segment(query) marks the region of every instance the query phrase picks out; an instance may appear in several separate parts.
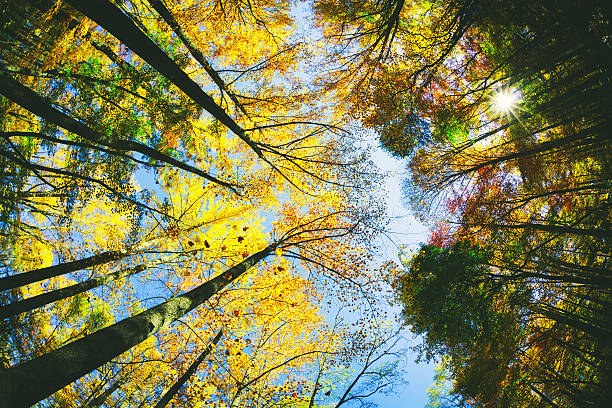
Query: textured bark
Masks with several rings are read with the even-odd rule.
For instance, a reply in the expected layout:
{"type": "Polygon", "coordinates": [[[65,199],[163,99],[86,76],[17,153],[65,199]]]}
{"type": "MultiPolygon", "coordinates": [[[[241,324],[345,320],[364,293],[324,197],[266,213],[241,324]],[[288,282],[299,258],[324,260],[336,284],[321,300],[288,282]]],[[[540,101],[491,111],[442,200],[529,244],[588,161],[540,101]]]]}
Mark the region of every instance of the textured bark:
{"type": "Polygon", "coordinates": [[[154,408],[161,408],[165,407],[176,394],[180,389],[189,379],[197,369],[198,367],[208,355],[212,349],[214,345],[216,345],[222,336],[223,330],[221,329],[209,345],[205,349],[200,355],[190,366],[187,370],[173,385],[163,396],[157,403],[154,408]]]}
{"type": "Polygon", "coordinates": [[[28,407],[52,394],[60,389],[140,343],[169,325],[207,300],[275,250],[281,243],[277,242],[256,253],[214,278],[186,293],[171,299],[157,306],[114,324],[18,366],[9,368],[0,372],[0,407],[6,408],[28,407]]]}

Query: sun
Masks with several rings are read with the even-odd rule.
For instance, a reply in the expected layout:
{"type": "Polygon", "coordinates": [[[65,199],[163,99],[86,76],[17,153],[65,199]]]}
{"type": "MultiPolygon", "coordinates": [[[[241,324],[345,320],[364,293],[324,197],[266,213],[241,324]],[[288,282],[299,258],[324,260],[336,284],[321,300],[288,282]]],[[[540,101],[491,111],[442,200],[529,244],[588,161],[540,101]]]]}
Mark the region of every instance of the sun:
{"type": "Polygon", "coordinates": [[[492,101],[493,107],[498,113],[507,115],[513,113],[515,109],[520,101],[520,95],[518,91],[514,89],[510,88],[502,88],[495,93],[492,97],[492,101]]]}

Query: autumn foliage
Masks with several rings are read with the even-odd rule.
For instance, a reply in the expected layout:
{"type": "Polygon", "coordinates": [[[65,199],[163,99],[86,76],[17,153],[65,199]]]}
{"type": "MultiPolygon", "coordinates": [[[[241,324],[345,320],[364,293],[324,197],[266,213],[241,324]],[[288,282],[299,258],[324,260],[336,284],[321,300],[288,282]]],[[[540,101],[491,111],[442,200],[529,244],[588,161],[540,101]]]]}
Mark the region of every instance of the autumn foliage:
{"type": "Polygon", "coordinates": [[[601,1],[540,0],[533,2],[363,0],[298,2],[275,0],[178,1],[174,0],[5,0],[0,17],[0,256],[0,406],[173,407],[316,407],[371,403],[370,397],[393,386],[399,378],[396,330],[388,321],[385,295],[392,283],[405,325],[424,342],[415,349],[423,358],[441,360],[429,406],[520,407],[600,406],[609,401],[612,277],[610,273],[610,120],[612,116],[609,5],[601,1]],[[362,144],[373,132],[384,150],[406,162],[405,197],[415,215],[432,226],[429,241],[400,265],[380,257],[377,246],[388,233],[380,190],[385,183],[362,144]]]}

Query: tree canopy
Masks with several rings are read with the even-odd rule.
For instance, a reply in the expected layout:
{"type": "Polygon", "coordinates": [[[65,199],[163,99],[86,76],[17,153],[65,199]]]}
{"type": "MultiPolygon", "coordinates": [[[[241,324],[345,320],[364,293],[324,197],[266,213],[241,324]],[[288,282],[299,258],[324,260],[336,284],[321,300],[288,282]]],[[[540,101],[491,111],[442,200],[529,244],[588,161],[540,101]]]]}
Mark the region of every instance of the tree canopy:
{"type": "Polygon", "coordinates": [[[423,342],[412,351],[439,364],[429,406],[512,407],[596,407],[611,401],[612,277],[610,270],[610,121],[612,117],[610,7],[605,1],[539,0],[529,3],[475,0],[317,0],[313,2],[266,0],[177,1],[173,0],[3,0],[0,16],[0,345],[0,407],[284,407],[371,406],[377,396],[402,382],[401,362],[407,355],[385,297],[394,291],[403,324],[423,342]],[[428,242],[392,261],[378,249],[389,234],[385,181],[365,144],[372,133],[388,153],[405,163],[404,200],[431,231],[428,242]]]}

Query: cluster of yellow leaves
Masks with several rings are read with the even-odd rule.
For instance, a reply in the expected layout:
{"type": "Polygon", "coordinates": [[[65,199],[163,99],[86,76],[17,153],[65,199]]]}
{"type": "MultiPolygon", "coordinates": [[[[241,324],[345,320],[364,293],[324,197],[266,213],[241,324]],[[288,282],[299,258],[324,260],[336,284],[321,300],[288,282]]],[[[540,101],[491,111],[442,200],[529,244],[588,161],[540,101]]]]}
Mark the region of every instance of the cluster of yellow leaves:
{"type": "Polygon", "coordinates": [[[51,265],[53,261],[53,257],[52,248],[39,237],[31,236],[21,236],[16,242],[14,248],[15,264],[23,271],[46,267],[51,265]]]}
{"type": "MultiPolygon", "coordinates": [[[[34,314],[42,330],[33,338],[46,344],[37,354],[77,338],[143,309],[137,300],[151,282],[165,284],[170,296],[190,289],[258,251],[287,232],[305,230],[294,240],[314,240],[305,255],[324,254],[328,267],[352,279],[365,272],[366,254],[364,248],[339,240],[324,241],[332,235],[345,233],[351,224],[344,211],[349,204],[342,188],[331,187],[326,181],[335,179],[329,163],[341,162],[330,137],[301,123],[248,131],[253,140],[275,146],[287,156],[268,154],[276,169],[265,163],[244,143],[192,105],[178,89],[151,73],[149,67],[119,42],[82,16],[82,22],[63,33],[47,57],[32,53],[30,62],[42,60],[44,69],[68,70],[80,66],[92,68],[88,74],[113,83],[113,92],[75,90],[54,97],[54,102],[69,107],[74,115],[103,130],[127,129],[133,133],[118,136],[152,145],[151,140],[161,139],[156,147],[236,186],[240,195],[194,175],[168,167],[158,169],[154,176],[158,186],[146,204],[167,210],[167,218],[147,214],[132,239],[132,214],[114,201],[106,200],[102,189],[83,190],[70,214],[70,226],[55,224],[38,213],[36,220],[63,259],[78,258],[108,250],[127,250],[131,257],[93,269],[96,276],[149,261],[152,268],[140,273],[138,284],[127,279],[49,306],[34,314]],[[92,45],[92,39],[104,43],[138,73],[119,67],[92,45]],[[170,252],[173,261],[155,265],[155,260],[170,252]],[[134,119],[133,126],[125,126],[128,117],[134,119]]],[[[75,403],[83,400],[77,395],[108,383],[105,375],[123,365],[137,365],[138,369],[125,371],[126,382],[108,404],[126,395],[153,395],[176,379],[221,326],[225,337],[179,397],[196,406],[248,406],[263,394],[290,400],[309,391],[305,373],[322,355],[338,351],[344,336],[327,327],[321,307],[323,296],[302,267],[291,262],[287,252],[279,249],[271,261],[261,263],[231,287],[176,325],[130,350],[110,364],[57,394],[57,400],[75,403]]],[[[293,30],[287,1],[261,0],[246,6],[241,2],[187,2],[169,1],[165,2],[202,52],[214,58],[229,86],[250,97],[243,100],[251,116],[238,115],[236,121],[248,129],[263,125],[320,118],[316,108],[304,108],[304,103],[317,98],[302,91],[301,80],[290,72],[307,51],[291,43],[293,30]]],[[[184,48],[144,1],[121,4],[137,16],[154,40],[179,62],[188,59],[184,48]]],[[[21,256],[25,270],[52,263],[46,243],[26,242],[28,253],[21,256]]],[[[79,276],[59,277],[47,283],[29,285],[22,294],[25,298],[70,285],[91,275],[90,271],[79,276]]],[[[189,59],[184,70],[224,106],[228,103],[214,87],[204,70],[189,59]]],[[[42,162],[66,169],[73,158],[64,147],[47,156],[37,145],[33,150],[42,162]]],[[[13,106],[9,107],[29,120],[12,119],[3,124],[6,130],[36,129],[36,117],[13,106]]],[[[33,78],[22,81],[44,95],[49,93],[51,81],[33,78]]],[[[59,4],[38,22],[41,26],[48,19],[62,20],[68,8],[59,4]]],[[[102,163],[88,176],[104,178],[113,168],[102,163]]],[[[138,191],[137,181],[133,176],[118,188],[138,191]]],[[[58,198],[40,197],[37,202],[41,206],[61,204],[58,198]]],[[[59,136],[73,141],[75,136],[60,130],[59,136]]]]}
{"type": "Polygon", "coordinates": [[[212,56],[223,68],[236,66],[247,68],[277,53],[282,43],[277,40],[287,38],[291,35],[291,25],[292,21],[288,15],[289,9],[289,3],[277,0],[259,0],[251,2],[247,5],[241,2],[192,1],[169,1],[165,3],[177,20],[204,54],[212,56]]]}
{"type": "MultiPolygon", "coordinates": [[[[230,290],[226,291],[209,307],[196,310],[197,315],[187,321],[194,330],[203,325],[213,325],[201,328],[199,338],[210,339],[219,326],[223,328],[224,336],[195,378],[191,382],[185,398],[198,406],[206,407],[235,406],[258,406],[264,401],[289,396],[303,395],[307,390],[304,374],[300,374],[325,353],[331,353],[337,350],[338,338],[326,327],[318,305],[321,299],[311,283],[294,270],[286,259],[281,258],[269,263],[262,263],[255,273],[249,274],[230,290]]],[[[162,343],[168,346],[168,354],[177,349],[171,334],[166,334],[162,343]]],[[[182,364],[188,365],[193,355],[182,364]]]]}
{"type": "Polygon", "coordinates": [[[130,230],[130,214],[125,210],[119,209],[109,201],[103,198],[88,200],[85,205],[74,212],[72,216],[81,237],[83,244],[88,246],[97,250],[108,250],[121,248],[126,237],[130,230]]]}

